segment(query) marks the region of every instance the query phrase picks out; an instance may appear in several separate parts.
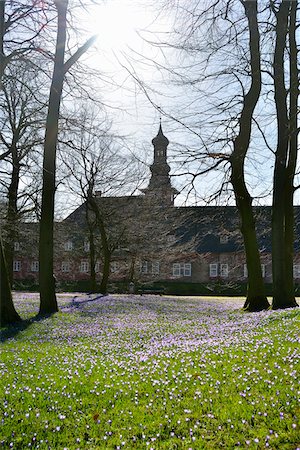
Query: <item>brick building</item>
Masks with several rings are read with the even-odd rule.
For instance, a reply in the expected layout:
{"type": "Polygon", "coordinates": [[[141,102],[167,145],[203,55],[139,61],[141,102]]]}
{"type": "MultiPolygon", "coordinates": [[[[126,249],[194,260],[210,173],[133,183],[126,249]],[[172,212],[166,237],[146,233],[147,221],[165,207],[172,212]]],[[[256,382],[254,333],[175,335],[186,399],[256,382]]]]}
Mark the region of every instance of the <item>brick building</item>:
{"type": "MultiPolygon", "coordinates": [[[[239,229],[238,213],[235,207],[222,206],[174,207],[174,198],[177,192],[170,180],[170,167],[167,162],[167,148],[169,143],[160,126],[157,136],[152,140],[154,151],[153,163],[150,167],[151,175],[148,187],[139,196],[103,197],[99,194],[95,197],[107,235],[111,253],[110,272],[110,283],[134,281],[148,285],[156,283],[178,286],[178,282],[196,286],[201,284],[205,289],[201,292],[208,292],[218,284],[230,287],[247,283],[247,271],[242,239],[239,229]]],[[[95,268],[96,276],[99,282],[103,265],[102,248],[99,230],[95,226],[93,238],[96,256],[91,260],[91,247],[90,232],[86,217],[87,206],[86,201],[75,210],[63,221],[55,224],[55,276],[59,283],[89,282],[90,277],[91,261],[95,268]]],[[[24,224],[20,233],[19,240],[15,242],[14,279],[35,283],[38,278],[38,224],[24,224]]],[[[271,220],[271,207],[256,207],[255,212],[257,220],[263,275],[267,284],[272,282],[270,226],[271,220]]],[[[295,248],[295,259],[294,272],[296,283],[300,278],[300,254],[297,240],[295,248]]],[[[299,224],[300,209],[296,206],[296,223],[299,224]]],[[[300,232],[297,225],[296,236],[300,232]]]]}

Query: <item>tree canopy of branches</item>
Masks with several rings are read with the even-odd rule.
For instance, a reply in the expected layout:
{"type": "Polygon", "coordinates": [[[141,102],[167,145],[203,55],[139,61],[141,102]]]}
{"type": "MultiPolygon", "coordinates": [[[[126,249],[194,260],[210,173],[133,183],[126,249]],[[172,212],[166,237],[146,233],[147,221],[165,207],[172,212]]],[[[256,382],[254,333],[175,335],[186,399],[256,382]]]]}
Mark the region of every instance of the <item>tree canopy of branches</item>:
{"type": "MultiPolygon", "coordinates": [[[[172,60],[176,63],[157,65],[158,69],[169,74],[179,90],[174,106],[164,110],[165,115],[177,122],[185,132],[190,134],[186,147],[180,146],[180,160],[183,173],[189,176],[194,187],[196,180],[216,170],[224,176],[219,178],[219,189],[209,197],[215,199],[225,194],[230,199],[231,193],[228,187],[228,182],[232,184],[236,205],[239,211],[248,271],[248,291],[245,308],[254,311],[269,307],[264,291],[255,221],[252,205],[255,197],[264,196],[273,192],[273,242],[272,257],[274,292],[272,308],[295,306],[293,278],[293,210],[294,178],[296,169],[298,88],[299,84],[297,65],[297,21],[298,1],[276,0],[267,0],[259,2],[253,0],[179,1],[166,0],[163,4],[172,11],[175,17],[175,25],[168,39],[164,36],[156,41],[147,39],[166,53],[165,61],[172,60]],[[272,177],[263,162],[274,158],[275,171],[272,185],[272,177]],[[277,150],[274,136],[277,130],[278,136],[277,150]],[[272,101],[272,93],[276,94],[272,101]]],[[[135,70],[133,75],[151,101],[151,87],[145,85],[135,70]]],[[[136,66],[131,62],[132,69],[136,66]]]]}
{"type": "Polygon", "coordinates": [[[67,26],[68,0],[54,0],[57,13],[57,34],[53,73],[50,91],[46,127],[44,146],[42,202],[40,226],[39,255],[40,267],[39,277],[40,293],[40,314],[55,313],[58,309],[55,291],[55,285],[53,273],[53,232],[54,210],[56,160],[56,150],[57,144],[59,116],[61,99],[65,75],[87,49],[91,46],[96,37],[90,39],[71,56],[65,62],[65,53],[67,33],[67,26]]]}

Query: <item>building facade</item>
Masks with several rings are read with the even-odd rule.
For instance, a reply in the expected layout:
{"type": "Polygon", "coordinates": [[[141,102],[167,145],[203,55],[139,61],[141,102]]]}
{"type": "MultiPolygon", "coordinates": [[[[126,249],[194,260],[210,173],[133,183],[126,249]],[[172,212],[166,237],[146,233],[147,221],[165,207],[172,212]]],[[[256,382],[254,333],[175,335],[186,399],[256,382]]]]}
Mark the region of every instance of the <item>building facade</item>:
{"type": "MultiPolygon", "coordinates": [[[[157,136],[152,140],[153,148],[153,162],[150,167],[151,175],[148,187],[142,190],[142,194],[137,196],[111,197],[102,197],[99,193],[95,198],[106,235],[110,254],[110,282],[116,286],[120,283],[127,284],[132,281],[138,284],[149,286],[159,283],[170,287],[170,292],[180,283],[192,286],[201,285],[207,293],[215,289],[215,285],[222,285],[230,289],[237,285],[247,285],[247,270],[237,210],[231,206],[221,206],[178,207],[174,206],[174,199],[177,193],[170,180],[170,167],[167,161],[167,148],[169,143],[160,124],[157,136]]],[[[92,231],[87,222],[87,202],[84,202],[63,221],[55,224],[55,278],[64,286],[85,281],[87,288],[91,274],[91,265],[95,269],[97,282],[101,279],[103,264],[103,243],[101,239],[101,229],[96,225],[92,231]],[[91,258],[91,245],[93,249],[93,258],[91,258]]],[[[15,243],[13,268],[15,281],[36,284],[38,279],[38,224],[24,224],[15,243]]],[[[262,271],[266,283],[272,283],[271,248],[270,235],[271,207],[257,207],[255,210],[261,255],[262,271]]],[[[300,252],[297,239],[295,247],[294,275],[296,283],[300,280],[300,252]]],[[[296,236],[299,236],[300,210],[296,206],[296,236]]]]}

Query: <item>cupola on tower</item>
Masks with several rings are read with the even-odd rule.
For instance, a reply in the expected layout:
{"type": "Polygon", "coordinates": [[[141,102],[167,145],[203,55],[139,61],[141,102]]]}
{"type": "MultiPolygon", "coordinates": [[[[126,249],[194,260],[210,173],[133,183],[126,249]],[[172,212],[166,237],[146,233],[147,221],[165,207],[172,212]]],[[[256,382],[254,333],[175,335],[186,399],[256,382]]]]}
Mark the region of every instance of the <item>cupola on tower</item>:
{"type": "Polygon", "coordinates": [[[167,162],[167,149],[169,141],[163,133],[161,123],[160,124],[158,134],[151,140],[154,148],[154,156],[152,165],[150,166],[151,176],[149,186],[142,190],[146,196],[152,198],[162,206],[174,206],[174,198],[178,191],[171,185],[170,174],[170,167],[167,162]]]}

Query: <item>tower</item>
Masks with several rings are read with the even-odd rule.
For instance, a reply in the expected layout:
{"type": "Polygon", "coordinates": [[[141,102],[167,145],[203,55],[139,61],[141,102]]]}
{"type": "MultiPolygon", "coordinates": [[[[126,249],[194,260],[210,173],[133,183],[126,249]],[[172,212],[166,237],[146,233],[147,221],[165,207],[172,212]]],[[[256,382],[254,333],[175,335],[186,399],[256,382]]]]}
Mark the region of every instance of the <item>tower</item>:
{"type": "Polygon", "coordinates": [[[170,173],[170,167],[167,162],[167,148],[169,141],[163,133],[161,123],[160,124],[158,134],[151,140],[154,148],[154,156],[152,165],[150,166],[151,176],[148,188],[142,190],[146,196],[152,198],[162,206],[174,206],[174,197],[178,192],[171,184],[169,173],[170,173]]]}

